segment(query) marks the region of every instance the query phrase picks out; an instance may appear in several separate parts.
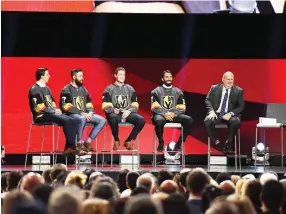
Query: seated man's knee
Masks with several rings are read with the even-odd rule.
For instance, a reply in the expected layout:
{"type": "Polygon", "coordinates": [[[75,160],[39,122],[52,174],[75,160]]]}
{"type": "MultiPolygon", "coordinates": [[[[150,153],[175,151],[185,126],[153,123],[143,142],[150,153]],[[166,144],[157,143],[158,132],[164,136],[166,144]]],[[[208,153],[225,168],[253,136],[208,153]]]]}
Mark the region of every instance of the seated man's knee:
{"type": "Polygon", "coordinates": [[[188,125],[192,125],[194,121],[192,117],[188,116],[187,117],[187,123],[188,125]]]}
{"type": "Polygon", "coordinates": [[[229,120],[229,125],[237,127],[240,127],[241,123],[240,119],[238,117],[234,117],[229,120]]]}
{"type": "Polygon", "coordinates": [[[72,117],[70,117],[64,122],[67,123],[71,124],[75,126],[77,125],[79,120],[76,119],[72,117]]]}
{"type": "Polygon", "coordinates": [[[108,122],[111,123],[118,123],[119,122],[118,119],[117,115],[113,114],[115,115],[112,114],[108,116],[108,122]]]}
{"type": "Polygon", "coordinates": [[[106,120],[102,117],[100,120],[99,124],[101,124],[103,126],[107,125],[106,124],[106,120]]]}
{"type": "Polygon", "coordinates": [[[143,126],[145,125],[146,121],[144,117],[140,115],[137,115],[136,123],[137,123],[143,126]]]}
{"type": "Polygon", "coordinates": [[[205,119],[204,122],[205,127],[209,127],[215,122],[213,120],[205,119]]]}
{"type": "Polygon", "coordinates": [[[156,119],[155,121],[154,119],[154,124],[157,126],[164,126],[166,122],[166,120],[164,119],[156,119]]]}

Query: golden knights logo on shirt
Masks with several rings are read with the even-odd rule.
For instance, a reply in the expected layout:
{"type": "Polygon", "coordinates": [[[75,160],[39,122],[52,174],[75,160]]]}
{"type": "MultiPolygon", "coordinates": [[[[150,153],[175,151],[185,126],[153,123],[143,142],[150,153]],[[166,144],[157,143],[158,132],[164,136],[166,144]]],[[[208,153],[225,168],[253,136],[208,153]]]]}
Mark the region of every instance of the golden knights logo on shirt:
{"type": "Polygon", "coordinates": [[[128,107],[128,96],[126,95],[115,95],[116,104],[115,105],[116,108],[124,108],[128,107]]]}
{"type": "Polygon", "coordinates": [[[73,97],[73,105],[80,110],[84,111],[84,106],[85,108],[84,103],[84,97],[76,96],[78,97],[73,97]]]}
{"type": "Polygon", "coordinates": [[[45,99],[48,106],[49,107],[53,107],[53,102],[50,95],[45,95],[45,99]]]}
{"type": "Polygon", "coordinates": [[[174,96],[162,96],[162,107],[169,110],[170,109],[175,108],[174,96]]]}

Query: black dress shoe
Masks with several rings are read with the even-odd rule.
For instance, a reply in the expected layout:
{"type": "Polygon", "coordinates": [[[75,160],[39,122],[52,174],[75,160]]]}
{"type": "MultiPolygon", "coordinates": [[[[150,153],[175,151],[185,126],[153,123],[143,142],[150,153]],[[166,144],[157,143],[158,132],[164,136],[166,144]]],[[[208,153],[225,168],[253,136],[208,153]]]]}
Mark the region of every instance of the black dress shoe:
{"type": "Polygon", "coordinates": [[[164,144],[163,143],[159,143],[158,147],[157,148],[157,152],[163,152],[164,146],[164,144]]]}
{"type": "Polygon", "coordinates": [[[231,143],[227,141],[226,140],[224,151],[226,153],[231,153],[231,143]]]}
{"type": "Polygon", "coordinates": [[[223,147],[219,140],[216,140],[215,143],[215,148],[219,151],[223,151],[223,147]]]}

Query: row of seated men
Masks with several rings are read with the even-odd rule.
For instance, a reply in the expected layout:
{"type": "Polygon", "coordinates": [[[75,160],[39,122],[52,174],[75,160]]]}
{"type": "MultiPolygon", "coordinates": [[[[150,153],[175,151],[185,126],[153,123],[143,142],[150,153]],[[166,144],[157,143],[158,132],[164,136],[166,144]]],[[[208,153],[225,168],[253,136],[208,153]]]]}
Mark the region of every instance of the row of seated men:
{"type": "MultiPolygon", "coordinates": [[[[94,151],[91,145],[92,140],[96,138],[107,122],[103,117],[95,113],[93,108],[92,101],[87,89],[83,85],[83,71],[79,69],[73,69],[71,72],[71,82],[62,89],[60,96],[59,109],[56,104],[50,89],[46,84],[49,80],[50,76],[47,68],[39,68],[36,72],[36,83],[29,89],[29,101],[30,107],[33,117],[35,123],[55,123],[62,127],[66,138],[65,148],[63,154],[66,155],[85,155],[89,152],[94,151]],[[83,131],[87,123],[92,124],[93,127],[86,139],[81,138],[83,131]]],[[[234,75],[229,71],[223,74],[222,83],[211,86],[210,90],[206,98],[205,102],[208,112],[204,122],[206,127],[207,132],[213,143],[213,146],[222,151],[230,152],[232,140],[240,127],[240,120],[241,114],[244,108],[244,97],[243,90],[234,84],[234,75]],[[215,134],[215,124],[226,123],[229,128],[228,135],[224,147],[215,134]]],[[[122,67],[118,67],[114,73],[115,82],[106,87],[102,96],[102,108],[105,113],[106,119],[110,126],[114,140],[113,150],[117,150],[120,146],[120,140],[118,136],[120,122],[127,122],[133,124],[134,126],[130,134],[122,145],[128,150],[133,150],[133,142],[145,125],[145,119],[138,112],[139,105],[134,88],[130,85],[125,83],[126,70],[122,67]]],[[[173,149],[175,151],[180,151],[182,144],[190,133],[194,119],[185,114],[186,110],[186,104],[183,92],[178,88],[173,86],[173,76],[171,71],[165,70],[162,74],[161,80],[163,84],[155,88],[151,93],[152,107],[152,119],[159,142],[157,149],[158,152],[162,152],[164,147],[163,131],[165,123],[180,123],[183,127],[183,138],[179,138],[173,149]]]]}

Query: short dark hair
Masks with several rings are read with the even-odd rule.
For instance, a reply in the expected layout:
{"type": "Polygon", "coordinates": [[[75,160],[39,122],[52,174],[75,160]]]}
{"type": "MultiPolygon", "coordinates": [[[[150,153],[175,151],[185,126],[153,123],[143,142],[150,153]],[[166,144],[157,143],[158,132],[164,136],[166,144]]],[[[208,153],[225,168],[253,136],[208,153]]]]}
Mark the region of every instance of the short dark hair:
{"type": "Polygon", "coordinates": [[[40,77],[45,75],[45,71],[49,70],[46,68],[38,68],[35,75],[36,77],[36,79],[37,81],[41,79],[42,78],[40,77]]]}
{"type": "Polygon", "coordinates": [[[10,191],[17,188],[18,184],[24,175],[25,174],[21,171],[13,171],[9,173],[7,177],[7,187],[8,191],[10,191]]]}
{"type": "Polygon", "coordinates": [[[187,186],[187,177],[191,171],[185,171],[187,172],[180,173],[179,181],[182,186],[186,188],[187,186]]]}
{"type": "Polygon", "coordinates": [[[231,175],[229,173],[225,172],[223,172],[219,173],[216,177],[216,182],[219,184],[224,181],[229,180],[231,181],[231,175]]]}
{"type": "Polygon", "coordinates": [[[49,168],[45,170],[44,170],[42,174],[42,176],[45,180],[45,183],[52,183],[52,180],[50,174],[52,170],[53,169],[49,168]]]}
{"type": "Polygon", "coordinates": [[[53,189],[50,185],[44,184],[40,184],[38,185],[34,188],[32,190],[32,192],[31,192],[34,198],[42,202],[46,205],[48,205],[48,202],[51,194],[53,190],[53,189]]]}
{"type": "Polygon", "coordinates": [[[114,74],[117,75],[120,70],[124,71],[125,72],[126,72],[125,68],[121,67],[117,67],[115,70],[114,74]]]}
{"type": "Polygon", "coordinates": [[[158,172],[158,183],[159,187],[165,180],[172,180],[173,178],[173,174],[169,171],[165,169],[162,169],[162,170],[158,172]]]}
{"type": "Polygon", "coordinates": [[[1,191],[7,191],[7,179],[9,172],[4,172],[6,173],[2,173],[1,176],[1,191]]]}
{"type": "Polygon", "coordinates": [[[202,193],[202,192],[206,186],[209,182],[210,178],[209,177],[206,173],[199,170],[192,170],[187,177],[186,181],[188,190],[190,193],[197,194],[202,193]]]}
{"type": "Polygon", "coordinates": [[[66,172],[66,166],[63,164],[57,163],[59,164],[55,164],[52,168],[50,174],[52,180],[55,180],[60,173],[62,172],[66,172]]]}
{"type": "Polygon", "coordinates": [[[126,189],[127,189],[126,183],[127,183],[126,181],[127,175],[129,171],[128,169],[124,169],[120,171],[117,178],[117,185],[119,189],[119,190],[121,193],[126,189]]]}
{"type": "Polygon", "coordinates": [[[284,192],[283,191],[283,186],[280,182],[273,180],[269,180],[263,185],[262,190],[262,200],[269,211],[274,211],[279,210],[282,205],[284,192]]]}
{"type": "Polygon", "coordinates": [[[131,193],[130,196],[133,196],[143,194],[150,194],[150,190],[144,186],[140,186],[135,188],[134,188],[131,193]]]}
{"type": "Polygon", "coordinates": [[[73,78],[73,76],[80,72],[82,72],[82,70],[78,68],[74,68],[73,70],[72,68],[71,74],[71,78],[73,78]]]}
{"type": "Polygon", "coordinates": [[[260,194],[261,196],[262,186],[258,179],[257,181],[256,179],[254,180],[247,181],[246,185],[245,194],[248,196],[255,208],[260,207],[261,207],[260,194]]]}
{"type": "Polygon", "coordinates": [[[164,70],[162,73],[162,78],[164,78],[164,75],[167,73],[171,74],[173,76],[172,72],[169,70],[164,70]]]}
{"type": "Polygon", "coordinates": [[[126,176],[126,182],[131,190],[134,190],[136,188],[136,184],[137,180],[140,175],[138,172],[130,171],[132,172],[129,172],[126,176]]]}

